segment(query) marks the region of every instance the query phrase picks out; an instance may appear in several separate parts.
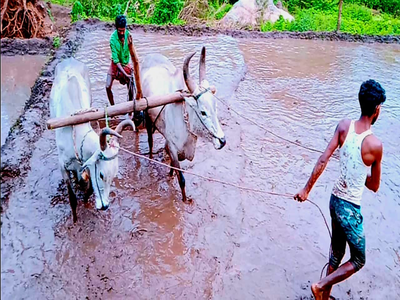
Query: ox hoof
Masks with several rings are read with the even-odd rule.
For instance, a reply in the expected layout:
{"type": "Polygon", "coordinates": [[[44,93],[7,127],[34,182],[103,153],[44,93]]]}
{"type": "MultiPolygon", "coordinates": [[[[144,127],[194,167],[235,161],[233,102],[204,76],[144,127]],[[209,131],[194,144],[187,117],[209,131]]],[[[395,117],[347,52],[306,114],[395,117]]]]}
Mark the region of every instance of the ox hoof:
{"type": "Polygon", "coordinates": [[[183,198],[183,202],[186,204],[193,204],[193,200],[189,198],[185,198],[184,200],[183,198]]]}
{"type": "Polygon", "coordinates": [[[108,205],[104,205],[99,209],[104,211],[107,210],[109,207],[109,203],[108,205]]]}

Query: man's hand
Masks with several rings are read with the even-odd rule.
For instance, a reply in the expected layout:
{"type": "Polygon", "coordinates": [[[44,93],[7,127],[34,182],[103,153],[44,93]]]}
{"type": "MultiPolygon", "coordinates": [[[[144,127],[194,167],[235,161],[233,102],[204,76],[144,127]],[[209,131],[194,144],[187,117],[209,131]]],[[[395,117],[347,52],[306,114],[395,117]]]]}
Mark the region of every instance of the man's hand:
{"type": "Polygon", "coordinates": [[[305,187],[297,193],[294,197],[294,199],[300,202],[304,202],[308,197],[309,192],[311,191],[315,183],[324,170],[330,158],[339,145],[340,140],[339,140],[342,127],[348,126],[345,124],[346,120],[342,120],[338,125],[335,130],[335,132],[325,151],[323,153],[319,158],[305,187]]]}
{"type": "Polygon", "coordinates": [[[132,37],[129,33],[128,38],[128,46],[131,46],[132,44],[132,37]]]}
{"type": "Polygon", "coordinates": [[[307,200],[309,193],[304,187],[303,189],[302,189],[295,195],[294,196],[294,200],[301,202],[303,202],[307,200]]]}

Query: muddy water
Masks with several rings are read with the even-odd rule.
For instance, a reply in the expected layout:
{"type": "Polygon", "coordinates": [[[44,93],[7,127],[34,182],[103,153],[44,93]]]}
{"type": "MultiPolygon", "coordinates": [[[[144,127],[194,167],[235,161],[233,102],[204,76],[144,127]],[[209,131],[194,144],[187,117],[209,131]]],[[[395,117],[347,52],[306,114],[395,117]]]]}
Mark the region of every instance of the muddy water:
{"type": "Polygon", "coordinates": [[[31,89],[38,75],[46,60],[46,56],[38,55],[28,55],[24,56],[20,55],[14,56],[1,56],[1,145],[3,145],[7,137],[9,130],[23,111],[25,103],[30,98],[31,89]]]}
{"type": "MultiPolygon", "coordinates": [[[[45,132],[34,150],[30,172],[23,187],[13,194],[8,208],[2,217],[2,297],[9,299],[47,298],[54,299],[272,299],[310,299],[309,283],[318,279],[329,250],[329,236],[317,209],[308,203],[299,204],[293,200],[241,191],[186,175],[187,193],[194,205],[183,204],[176,178],[169,178],[167,169],[120,153],[120,172],[111,193],[112,205],[106,212],[96,212],[92,201],[78,206],[78,223],[73,225],[65,189],[60,185],[61,177],[58,167],[53,132],[45,132]]],[[[203,43],[207,46],[207,73],[210,81],[217,86],[218,94],[236,108],[282,136],[319,149],[323,149],[335,128],[336,122],[343,117],[358,118],[357,92],[361,81],[372,77],[380,81],[387,91],[388,100],[374,129],[384,143],[384,157],[381,188],[378,194],[364,192],[363,207],[367,244],[367,263],[363,270],[333,289],[333,296],[339,299],[392,299],[400,297],[400,236],[399,232],[400,196],[400,159],[397,144],[400,139],[400,85],[397,78],[400,65],[400,47],[296,40],[238,40],[223,36],[200,38],[176,37],[134,33],[134,41],[140,56],[157,51],[167,55],[176,65],[181,65],[185,54],[199,49],[203,43]]],[[[293,193],[305,183],[318,155],[270,136],[219,104],[219,116],[229,143],[218,152],[206,141],[200,140],[194,161],[182,163],[184,167],[201,174],[247,186],[285,193],[293,193]]],[[[104,85],[109,62],[108,38],[111,32],[93,31],[75,56],[88,64],[92,78],[94,106],[105,106],[107,100],[104,85]]],[[[327,216],[330,191],[338,173],[338,163],[333,159],[310,196],[327,216]]],[[[125,132],[122,145],[130,150],[143,153],[148,151],[146,134],[125,132]]],[[[155,141],[156,160],[169,162],[163,148],[163,138],[157,134],[155,141]]],[[[115,82],[114,87],[116,102],[126,101],[125,88],[115,82]]]]}

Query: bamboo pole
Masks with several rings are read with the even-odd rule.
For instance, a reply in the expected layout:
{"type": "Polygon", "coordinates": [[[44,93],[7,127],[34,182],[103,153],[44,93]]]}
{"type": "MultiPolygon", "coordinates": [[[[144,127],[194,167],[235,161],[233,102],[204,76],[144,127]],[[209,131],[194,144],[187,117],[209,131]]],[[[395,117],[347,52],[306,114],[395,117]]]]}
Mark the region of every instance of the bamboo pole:
{"type": "MultiPolygon", "coordinates": [[[[71,116],[62,117],[50,119],[46,122],[47,128],[51,130],[67,126],[76,125],[105,118],[107,109],[107,117],[113,117],[119,115],[123,115],[134,111],[134,102],[132,101],[122,103],[118,104],[106,108],[97,109],[93,111],[71,116]]],[[[152,108],[163,105],[175,102],[183,101],[185,96],[186,97],[191,95],[179,92],[176,92],[171,94],[151,97],[147,98],[147,100],[144,98],[137,100],[135,107],[136,111],[142,111],[148,108],[152,108]]]]}

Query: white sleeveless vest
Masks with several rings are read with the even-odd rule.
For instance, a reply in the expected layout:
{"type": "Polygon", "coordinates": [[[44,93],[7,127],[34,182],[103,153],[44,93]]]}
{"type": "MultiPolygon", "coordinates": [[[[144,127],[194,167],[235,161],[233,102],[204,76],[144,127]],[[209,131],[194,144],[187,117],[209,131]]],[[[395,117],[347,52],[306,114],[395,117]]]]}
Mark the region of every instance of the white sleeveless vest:
{"type": "Polygon", "coordinates": [[[339,198],[360,206],[362,194],[364,189],[369,167],[366,166],[362,159],[361,148],[364,138],[373,133],[370,129],[360,134],[355,133],[354,121],[352,120],[344,143],[340,149],[340,176],[333,189],[332,194],[339,198]]]}

